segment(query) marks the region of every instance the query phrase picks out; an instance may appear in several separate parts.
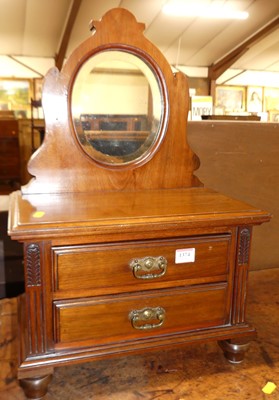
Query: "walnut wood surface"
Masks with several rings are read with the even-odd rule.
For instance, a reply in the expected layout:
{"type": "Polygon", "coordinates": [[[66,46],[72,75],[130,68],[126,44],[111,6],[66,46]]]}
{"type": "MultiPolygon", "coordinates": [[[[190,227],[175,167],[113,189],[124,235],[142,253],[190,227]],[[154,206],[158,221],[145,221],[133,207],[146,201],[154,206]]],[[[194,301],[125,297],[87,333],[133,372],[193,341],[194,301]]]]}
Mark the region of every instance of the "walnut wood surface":
{"type": "Polygon", "coordinates": [[[91,300],[63,301],[54,303],[57,329],[56,336],[56,342],[63,344],[78,342],[81,347],[83,341],[94,346],[107,343],[115,343],[135,339],[140,340],[144,338],[188,331],[198,329],[224,325],[229,319],[226,310],[226,284],[219,285],[197,286],[193,289],[179,289],[156,292],[149,292],[134,295],[100,298],[95,298],[91,300]],[[134,328],[129,320],[129,313],[133,310],[137,310],[146,307],[163,307],[166,312],[166,317],[162,327],[140,331],[134,328]]]}
{"type": "Polygon", "coordinates": [[[230,235],[218,236],[210,236],[187,239],[180,239],[152,241],[129,242],[125,243],[110,245],[54,247],[52,256],[54,261],[54,288],[58,295],[65,296],[65,291],[76,290],[81,294],[85,290],[91,290],[91,295],[105,292],[136,291],[150,288],[163,287],[193,283],[217,282],[226,279],[229,267],[228,262],[230,247],[230,235]],[[133,271],[129,264],[132,259],[139,259],[147,256],[152,257],[164,256],[167,261],[166,274],[150,280],[138,279],[134,276],[133,271]],[[177,249],[190,249],[195,248],[195,261],[189,263],[175,264],[175,253],[177,249]],[[75,283],[79,281],[78,287],[75,283]]]}
{"type": "MultiPolygon", "coordinates": [[[[20,192],[14,192],[11,197],[11,209],[17,208],[17,212],[11,214],[9,231],[12,237],[17,239],[33,237],[35,232],[37,239],[49,237],[56,238],[77,235],[106,235],[120,236],[124,240],[126,233],[134,236],[149,237],[156,231],[156,237],[163,237],[169,229],[188,229],[245,224],[258,224],[270,220],[270,214],[240,201],[232,199],[210,189],[200,188],[192,188],[190,189],[164,190],[149,190],[133,192],[117,191],[98,194],[25,195],[22,196],[20,192]],[[149,230],[145,229],[148,223],[149,230]]],[[[89,239],[94,242],[102,239],[96,236],[89,239]]],[[[112,236],[108,239],[112,241],[112,236]]]]}

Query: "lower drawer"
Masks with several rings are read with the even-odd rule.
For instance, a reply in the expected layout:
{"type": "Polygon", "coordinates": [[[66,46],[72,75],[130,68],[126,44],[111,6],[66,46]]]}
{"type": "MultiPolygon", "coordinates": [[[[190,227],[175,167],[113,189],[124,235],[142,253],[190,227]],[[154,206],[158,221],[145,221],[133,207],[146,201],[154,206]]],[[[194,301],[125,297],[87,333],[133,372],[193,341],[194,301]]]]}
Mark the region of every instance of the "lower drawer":
{"type": "Polygon", "coordinates": [[[229,323],[229,316],[227,300],[227,284],[215,284],[183,289],[156,291],[134,295],[110,296],[101,298],[60,301],[54,302],[55,327],[55,340],[59,347],[65,347],[78,342],[78,346],[83,345],[97,345],[175,333],[223,325],[229,323]]]}

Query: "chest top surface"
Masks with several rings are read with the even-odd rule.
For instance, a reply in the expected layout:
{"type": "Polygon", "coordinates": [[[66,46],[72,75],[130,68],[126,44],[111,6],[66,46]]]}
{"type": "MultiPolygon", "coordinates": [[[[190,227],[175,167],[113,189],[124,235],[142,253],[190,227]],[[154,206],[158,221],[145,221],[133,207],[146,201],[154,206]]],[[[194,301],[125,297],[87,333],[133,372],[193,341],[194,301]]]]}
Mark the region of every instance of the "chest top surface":
{"type": "Polygon", "coordinates": [[[150,233],[153,229],[158,236],[169,229],[186,229],[208,227],[229,226],[245,224],[258,224],[269,220],[269,214],[241,201],[235,200],[209,189],[201,187],[200,188],[149,190],[125,192],[113,192],[88,194],[82,193],[73,194],[23,195],[19,192],[14,192],[10,206],[15,212],[11,213],[10,222],[10,231],[15,238],[46,237],[60,237],[98,234],[109,235],[117,230],[123,234],[136,232],[144,236],[148,227],[150,233]]]}

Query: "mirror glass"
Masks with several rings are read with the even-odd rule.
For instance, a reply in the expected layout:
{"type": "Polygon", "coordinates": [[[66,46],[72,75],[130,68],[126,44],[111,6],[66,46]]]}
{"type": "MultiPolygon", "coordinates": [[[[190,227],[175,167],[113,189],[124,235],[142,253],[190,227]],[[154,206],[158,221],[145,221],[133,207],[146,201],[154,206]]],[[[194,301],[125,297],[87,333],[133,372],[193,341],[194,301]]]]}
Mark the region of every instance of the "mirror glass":
{"type": "Polygon", "coordinates": [[[71,108],[73,122],[78,140],[86,153],[98,162],[110,165],[123,165],[144,158],[156,142],[159,135],[162,123],[164,107],[164,102],[160,85],[153,69],[148,62],[129,52],[117,50],[110,50],[97,53],[87,60],[79,70],[73,85],[71,108]]]}

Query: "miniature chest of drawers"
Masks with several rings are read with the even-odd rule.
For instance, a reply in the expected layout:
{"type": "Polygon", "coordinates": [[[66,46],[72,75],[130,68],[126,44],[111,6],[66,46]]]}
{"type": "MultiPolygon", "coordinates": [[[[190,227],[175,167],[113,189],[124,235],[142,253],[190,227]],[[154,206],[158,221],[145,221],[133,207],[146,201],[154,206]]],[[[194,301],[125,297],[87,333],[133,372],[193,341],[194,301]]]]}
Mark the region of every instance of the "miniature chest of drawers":
{"type": "Polygon", "coordinates": [[[217,340],[230,362],[240,362],[255,331],[245,320],[246,293],[253,226],[270,220],[268,213],[204,187],[194,174],[200,162],[187,144],[186,129],[188,102],[186,77],[181,73],[174,75],[162,54],[142,36],[143,26],[126,10],[115,8],[94,24],[94,34],[75,51],[60,72],[53,68],[45,78],[43,100],[46,123],[46,135],[42,145],[29,162],[29,171],[34,177],[28,184],[12,194],[10,204],[9,233],[14,239],[24,243],[25,294],[19,301],[21,338],[18,376],[28,398],[39,399],[44,395],[55,367],[107,357],[213,340],[217,340]],[[141,119],[144,110],[144,131],[114,131],[87,131],[80,117],[104,114],[109,127],[112,113],[111,98],[117,103],[117,94],[110,93],[109,82],[113,68],[116,76],[137,79],[132,99],[144,99],[143,103],[131,109],[129,92],[121,99],[122,111],[116,111],[121,115],[138,114],[141,119]],[[96,69],[96,78],[104,73],[103,81],[95,85],[90,80],[96,69]],[[101,98],[100,85],[104,92],[102,108],[93,102],[95,97],[101,98]],[[83,89],[91,99],[81,105],[83,89]]]}

